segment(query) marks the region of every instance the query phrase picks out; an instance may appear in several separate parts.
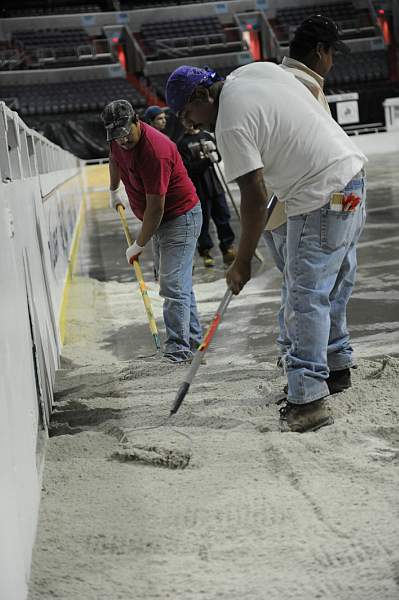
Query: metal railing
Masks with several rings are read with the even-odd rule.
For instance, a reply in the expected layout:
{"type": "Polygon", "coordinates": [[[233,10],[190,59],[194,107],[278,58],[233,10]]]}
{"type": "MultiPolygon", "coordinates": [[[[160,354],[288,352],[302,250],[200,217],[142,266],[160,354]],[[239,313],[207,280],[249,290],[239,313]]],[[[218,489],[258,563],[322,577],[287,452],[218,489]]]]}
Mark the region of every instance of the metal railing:
{"type": "Polygon", "coordinates": [[[59,171],[76,168],[80,165],[79,159],[50,141],[32,129],[28,128],[16,112],[11,110],[4,102],[0,100],[0,176],[3,183],[59,171]]]}
{"type": "Polygon", "coordinates": [[[145,39],[144,42],[150,49],[146,59],[153,60],[159,58],[164,58],[166,54],[170,58],[182,57],[191,55],[197,51],[202,53],[213,54],[220,52],[231,52],[233,51],[240,52],[248,50],[246,42],[242,38],[240,27],[230,27],[223,30],[224,31],[205,34],[199,34],[194,36],[184,35],[176,37],[161,38],[155,39],[145,39]],[[237,39],[228,40],[229,37],[237,39]]]}
{"type": "Polygon", "coordinates": [[[25,48],[21,45],[0,52],[0,70],[13,70],[36,69],[61,66],[63,62],[76,62],[76,67],[83,61],[92,61],[94,65],[99,59],[103,60],[108,58],[110,63],[117,62],[117,58],[114,53],[112,45],[108,38],[95,39],[90,43],[86,43],[75,46],[68,45],[55,47],[48,45],[39,46],[34,48],[25,48]]]}

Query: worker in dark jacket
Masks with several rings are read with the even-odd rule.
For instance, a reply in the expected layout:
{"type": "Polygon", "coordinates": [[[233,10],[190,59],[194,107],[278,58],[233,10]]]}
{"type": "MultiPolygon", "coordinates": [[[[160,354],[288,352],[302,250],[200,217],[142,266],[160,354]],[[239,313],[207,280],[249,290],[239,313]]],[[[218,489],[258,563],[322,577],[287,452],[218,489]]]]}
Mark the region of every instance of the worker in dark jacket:
{"type": "Polygon", "coordinates": [[[219,246],[223,256],[223,261],[226,266],[232,263],[236,254],[233,244],[235,235],[230,225],[230,214],[223,189],[216,173],[214,164],[220,160],[212,135],[206,131],[199,130],[191,126],[185,129],[185,133],[177,145],[190,178],[194,184],[201,203],[203,215],[203,223],[200,235],[198,239],[198,251],[203,260],[206,267],[214,267],[214,260],[210,252],[214,245],[209,232],[210,219],[214,220],[219,240],[219,246]]]}
{"type": "Polygon", "coordinates": [[[144,121],[152,126],[159,131],[165,133],[165,130],[167,122],[165,111],[166,110],[158,106],[153,105],[148,107],[144,113],[143,118],[144,121]]]}

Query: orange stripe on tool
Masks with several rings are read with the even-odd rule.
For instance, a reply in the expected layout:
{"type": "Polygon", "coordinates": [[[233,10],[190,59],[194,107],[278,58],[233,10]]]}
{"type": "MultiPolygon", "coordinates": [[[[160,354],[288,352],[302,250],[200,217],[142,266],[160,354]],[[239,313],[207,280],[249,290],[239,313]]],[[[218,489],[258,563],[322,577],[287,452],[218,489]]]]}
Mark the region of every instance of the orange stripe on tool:
{"type": "Polygon", "coordinates": [[[207,349],[219,324],[221,320],[221,315],[217,313],[214,318],[209,328],[201,345],[198,349],[200,351],[207,349]]]}

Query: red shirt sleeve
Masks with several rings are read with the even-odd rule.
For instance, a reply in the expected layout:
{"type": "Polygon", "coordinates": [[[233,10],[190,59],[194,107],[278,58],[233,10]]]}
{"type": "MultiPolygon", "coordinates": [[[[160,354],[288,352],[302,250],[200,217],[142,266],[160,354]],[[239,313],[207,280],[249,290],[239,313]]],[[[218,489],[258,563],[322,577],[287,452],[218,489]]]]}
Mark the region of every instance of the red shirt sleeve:
{"type": "Polygon", "coordinates": [[[142,178],[144,189],[146,194],[162,195],[166,195],[169,185],[172,169],[172,165],[169,158],[159,158],[152,161],[147,166],[145,173],[142,174],[142,178]]]}

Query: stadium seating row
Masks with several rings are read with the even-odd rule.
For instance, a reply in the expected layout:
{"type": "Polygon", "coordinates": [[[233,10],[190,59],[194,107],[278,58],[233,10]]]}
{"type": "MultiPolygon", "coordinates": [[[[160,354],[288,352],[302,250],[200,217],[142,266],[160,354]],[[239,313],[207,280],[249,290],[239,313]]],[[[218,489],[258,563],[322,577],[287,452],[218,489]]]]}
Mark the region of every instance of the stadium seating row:
{"type": "Polygon", "coordinates": [[[99,4],[86,4],[74,5],[70,4],[52,5],[53,6],[47,5],[43,6],[43,3],[37,2],[29,6],[21,7],[9,5],[3,6],[0,11],[0,18],[21,18],[29,16],[41,16],[54,15],[92,13],[101,12],[102,8],[99,4]]]}
{"type": "Polygon", "coordinates": [[[118,59],[114,55],[114,49],[107,38],[91,38],[84,29],[77,28],[73,29],[52,29],[22,32],[18,31],[13,33],[12,41],[8,43],[3,43],[3,48],[0,49],[0,70],[32,69],[53,68],[81,66],[91,66],[114,63],[118,59]]]}
{"type": "Polygon", "coordinates": [[[66,68],[80,66],[92,66],[116,63],[117,59],[111,54],[97,54],[91,46],[87,48],[83,46],[77,49],[75,48],[66,49],[62,48],[56,49],[39,49],[35,52],[29,54],[25,53],[21,54],[15,51],[0,51],[0,71],[15,70],[33,70],[53,68],[66,68]]]}
{"type": "Polygon", "coordinates": [[[335,87],[338,85],[353,84],[367,82],[389,80],[389,71],[388,58],[386,50],[375,51],[352,53],[346,56],[341,56],[337,54],[334,61],[334,65],[327,77],[326,85],[329,87],[335,87]]]}
{"type": "Polygon", "coordinates": [[[140,32],[136,36],[148,60],[164,59],[181,56],[198,56],[242,51],[246,49],[246,45],[241,38],[238,28],[224,28],[216,16],[185,19],[172,20],[143,23],[140,32]]]}
{"type": "Polygon", "coordinates": [[[71,29],[54,29],[19,31],[14,31],[12,34],[12,42],[15,46],[27,49],[41,47],[61,47],[73,46],[90,43],[91,39],[85,29],[81,28],[73,28],[71,29]]]}
{"type": "Polygon", "coordinates": [[[164,7],[180,5],[199,4],[209,1],[217,1],[215,0],[180,0],[176,1],[170,0],[161,0],[153,2],[146,2],[142,0],[121,0],[120,4],[122,10],[131,10],[147,8],[150,6],[153,7],[164,7]]]}
{"type": "Polygon", "coordinates": [[[208,44],[205,39],[200,43],[196,43],[186,37],[181,40],[177,40],[176,46],[169,43],[163,43],[159,42],[146,54],[147,60],[158,60],[182,57],[187,57],[206,56],[218,54],[223,54],[231,52],[241,52],[247,49],[245,43],[241,42],[225,42],[217,44],[208,44]]]}
{"type": "Polygon", "coordinates": [[[29,85],[19,85],[1,86],[0,91],[0,100],[4,100],[8,105],[16,110],[21,116],[32,115],[53,115],[65,113],[76,113],[92,111],[101,111],[106,103],[119,98],[123,98],[130,101],[137,109],[146,106],[146,100],[126,79],[120,78],[99,79],[84,81],[78,81],[62,83],[53,83],[29,85]]]}
{"type": "Polygon", "coordinates": [[[153,7],[167,7],[181,5],[199,4],[204,3],[215,2],[218,0],[160,0],[156,1],[134,0],[120,0],[118,3],[111,0],[101,0],[92,3],[88,2],[81,4],[77,1],[67,3],[63,0],[59,1],[55,0],[47,0],[46,4],[38,0],[33,0],[24,7],[18,6],[10,0],[5,0],[0,10],[0,18],[14,18],[30,16],[40,16],[65,14],[98,13],[102,11],[111,11],[143,9],[153,7]]]}
{"type": "Polygon", "coordinates": [[[203,17],[173,20],[168,20],[153,22],[143,23],[140,32],[143,38],[159,36],[166,38],[172,38],[181,35],[212,34],[216,34],[222,31],[222,25],[218,18],[212,16],[210,17],[203,17]]]}
{"type": "Polygon", "coordinates": [[[300,6],[288,7],[277,10],[275,19],[270,20],[277,38],[281,42],[287,42],[290,38],[292,31],[305,19],[313,14],[322,14],[336,21],[343,31],[343,37],[348,39],[362,37],[368,37],[376,34],[368,8],[356,8],[352,2],[345,0],[346,1],[320,5],[300,6]]]}

